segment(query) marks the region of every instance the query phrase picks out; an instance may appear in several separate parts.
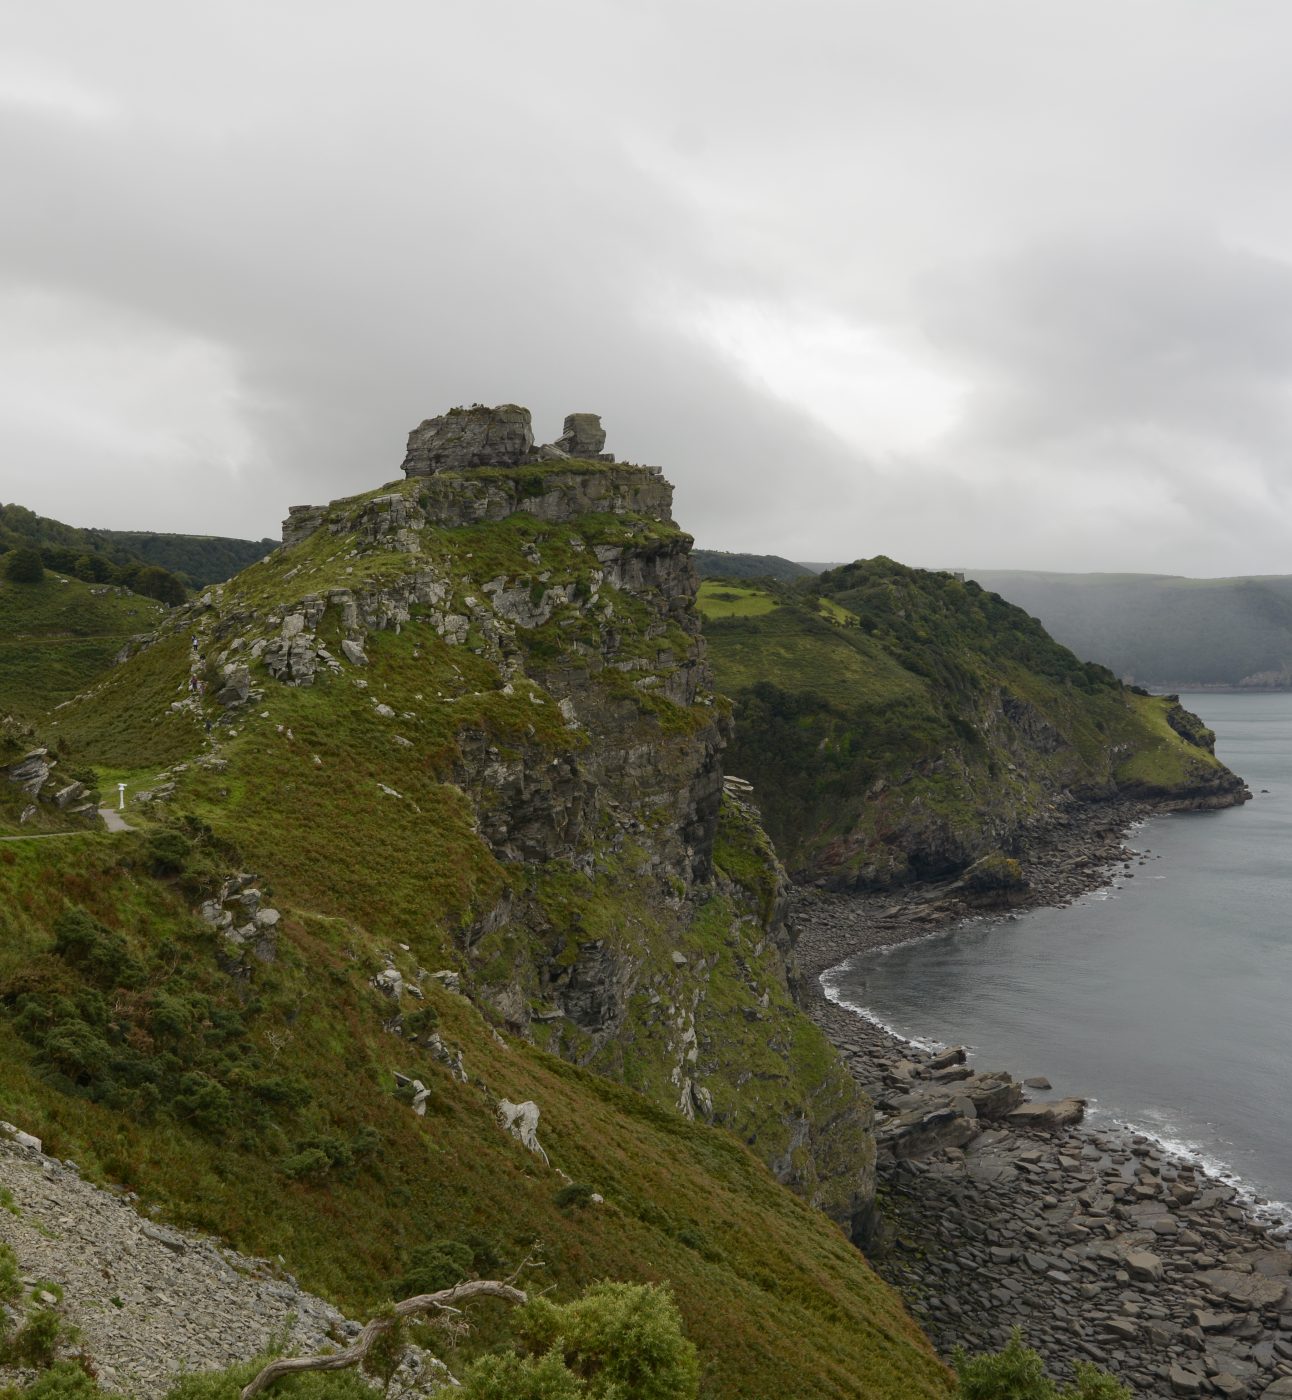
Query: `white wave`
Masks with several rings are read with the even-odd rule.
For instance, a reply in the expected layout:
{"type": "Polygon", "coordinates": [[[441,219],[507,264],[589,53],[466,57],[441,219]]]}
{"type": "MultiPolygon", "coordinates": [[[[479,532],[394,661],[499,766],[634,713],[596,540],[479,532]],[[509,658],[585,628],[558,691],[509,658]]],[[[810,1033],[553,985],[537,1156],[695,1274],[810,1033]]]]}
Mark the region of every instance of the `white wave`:
{"type": "Polygon", "coordinates": [[[1097,1101],[1091,1099],[1085,1126],[1101,1132],[1112,1132],[1140,1136],[1154,1143],[1167,1161],[1194,1166],[1208,1179],[1232,1188],[1237,1193],[1237,1202],[1250,1215],[1268,1224],[1292,1225],[1292,1203],[1269,1199],[1212,1149],[1197,1142],[1159,1111],[1145,1109],[1145,1115],[1160,1121],[1147,1123],[1119,1118],[1097,1107],[1097,1101]],[[1106,1119],[1106,1124],[1091,1120],[1106,1119]]]}

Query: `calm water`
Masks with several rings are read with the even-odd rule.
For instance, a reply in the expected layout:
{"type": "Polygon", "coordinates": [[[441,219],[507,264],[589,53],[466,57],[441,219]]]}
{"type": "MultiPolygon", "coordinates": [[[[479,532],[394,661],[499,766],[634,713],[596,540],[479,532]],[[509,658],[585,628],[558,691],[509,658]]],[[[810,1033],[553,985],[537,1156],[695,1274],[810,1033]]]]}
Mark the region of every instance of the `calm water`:
{"type": "Polygon", "coordinates": [[[1150,853],[1129,878],[1072,906],[993,923],[985,922],[852,961],[825,978],[830,994],[908,1037],[970,1046],[977,1066],[1050,1077],[1057,1093],[1088,1096],[1092,1124],[1129,1123],[1236,1175],[1259,1194],[1292,1203],[1292,694],[1183,696],[1218,734],[1217,753],[1252,786],[1255,801],[1235,810],[1154,818],[1131,835],[1128,845],[1150,853]]]}

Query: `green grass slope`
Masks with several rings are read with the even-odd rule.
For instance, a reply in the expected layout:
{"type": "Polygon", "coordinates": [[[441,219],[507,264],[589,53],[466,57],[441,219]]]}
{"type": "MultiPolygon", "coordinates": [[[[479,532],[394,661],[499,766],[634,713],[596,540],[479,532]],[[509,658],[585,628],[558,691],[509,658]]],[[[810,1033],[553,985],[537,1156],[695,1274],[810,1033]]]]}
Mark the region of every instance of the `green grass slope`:
{"type": "MultiPolygon", "coordinates": [[[[868,1106],[827,1043],[791,1000],[783,880],[764,834],[740,803],[717,799],[726,712],[704,675],[686,538],[668,517],[666,485],[639,469],[567,464],[402,483],[321,510],[321,527],[172,618],[159,639],[55,715],[43,731],[62,761],[130,782],[137,834],[0,846],[0,1079],[4,1113],[98,1173],[257,1253],[282,1253],[303,1282],[355,1308],[378,1305],[422,1245],[449,1239],[513,1260],[538,1236],[561,1295],[602,1277],[671,1281],[705,1366],[705,1396],[941,1396],[948,1380],[903,1309],[837,1227],[865,1208],[873,1156],[868,1106]],[[271,935],[232,941],[195,912],[243,870],[280,918],[271,935]],[[550,1169],[497,1127],[497,1101],[535,1101],[550,1169]],[[397,1072],[431,1089],[426,1118],[415,1117],[397,1072]],[[567,1178],[601,1193],[603,1205],[562,1205],[567,1178]],[[216,699],[244,668],[245,701],[216,699]],[[384,993],[374,980],[393,965],[404,990],[384,993]],[[461,997],[430,974],[444,969],[460,978],[461,997]]],[[[485,1320],[473,1346],[497,1342],[505,1322],[485,1320]]]]}
{"type": "Polygon", "coordinates": [[[1197,686],[1292,687],[1292,576],[1205,579],[1141,574],[1071,574],[1016,571],[972,571],[972,578],[1035,616],[1062,643],[1084,658],[1099,662],[1144,685],[1176,690],[1197,686]]]}
{"type": "Polygon", "coordinates": [[[120,589],[47,573],[41,583],[15,583],[0,578],[0,711],[31,719],[84,689],[107,668],[130,637],[155,628],[167,609],[162,605],[120,589]]]}
{"type": "Polygon", "coordinates": [[[753,781],[768,830],[790,868],[841,884],[874,886],[955,872],[986,853],[1013,847],[1024,830],[1047,819],[1058,803],[1129,796],[1204,805],[1241,800],[1242,784],[1215,759],[1210,733],[1169,700],[1135,694],[1102,667],[1081,662],[1021,610],[955,576],[910,569],[881,558],[829,571],[807,589],[768,586],[762,606],[745,596],[738,614],[716,596],[726,585],[707,581],[699,597],[718,685],[737,701],[737,731],[727,759],[729,770],[753,781]]]}
{"type": "MultiPolygon", "coordinates": [[[[353,920],[300,906],[271,887],[284,916],[272,960],[232,968],[216,934],[189,911],[225,854],[212,838],[199,836],[185,875],[155,875],[145,836],[125,834],[0,846],[0,1104],[5,1117],[42,1136],[49,1152],[75,1159],[89,1176],[129,1186],[171,1220],[219,1233],[250,1253],[284,1257],[303,1283],[362,1314],[392,1296],[414,1250],[437,1240],[463,1243],[492,1269],[541,1245],[545,1282],[565,1298],[598,1278],[671,1282],[704,1366],[704,1396],[933,1397],[949,1394],[946,1376],[896,1298],[831,1222],[776,1183],[752,1153],[729,1135],[688,1121],[635,1092],[511,1037],[500,1038],[472,1003],[428,978],[417,1010],[466,1069],[463,1083],[427,1047],[389,1030],[391,1003],[368,980],[388,943],[353,920]],[[496,1098],[538,1102],[548,1167],[496,1124],[496,1098]],[[421,1079],[432,1090],[425,1118],[416,1117],[397,1089],[396,1072],[421,1079]],[[566,1176],[600,1193],[603,1204],[561,1205],[566,1176]],[[89,939],[65,936],[69,909],[98,922],[89,939]]],[[[483,1308],[464,1348],[441,1347],[453,1367],[505,1337],[506,1317],[483,1308]]],[[[411,981],[425,941],[395,958],[411,981]]]]}

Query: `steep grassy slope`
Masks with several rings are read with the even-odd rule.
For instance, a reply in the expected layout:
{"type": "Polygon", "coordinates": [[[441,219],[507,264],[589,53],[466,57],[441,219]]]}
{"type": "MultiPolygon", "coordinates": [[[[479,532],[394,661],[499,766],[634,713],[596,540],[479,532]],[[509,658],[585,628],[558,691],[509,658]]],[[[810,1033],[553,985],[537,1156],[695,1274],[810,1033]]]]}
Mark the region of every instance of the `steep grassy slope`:
{"type": "MultiPolygon", "coordinates": [[[[282,1255],[303,1283],[362,1313],[392,1294],[415,1249],[432,1241],[464,1242],[487,1271],[520,1258],[541,1240],[546,1279],[563,1297],[596,1279],[671,1280],[704,1365],[706,1396],[933,1397],[949,1393],[944,1375],[896,1299],[835,1227],[776,1183],[755,1156],[730,1137],[511,1037],[500,1041],[472,1003],[425,977],[416,1010],[469,1077],[462,1083],[421,1034],[389,1030],[395,1006],[368,982],[387,943],[352,920],[299,907],[272,890],[283,915],[271,959],[238,961],[189,909],[224,853],[205,838],[189,857],[189,876],[154,876],[143,836],[87,837],[0,846],[0,1053],[3,1115],[43,1137],[49,1150],[135,1190],[170,1219],[219,1233],[257,1255],[282,1255]],[[498,1127],[493,1108],[499,1096],[541,1105],[539,1135],[551,1168],[498,1127]],[[95,944],[55,933],[68,910],[83,910],[103,922],[95,944]],[[426,1117],[416,1117],[397,1087],[396,1072],[421,1079],[431,1090],[426,1117]],[[602,1194],[603,1204],[561,1206],[562,1172],[602,1194]]],[[[506,1316],[484,1307],[465,1349],[441,1348],[453,1365],[506,1336],[506,1316]]],[[[394,946],[397,963],[414,984],[418,953],[394,946]]]]}
{"type": "Polygon", "coordinates": [[[485,1231],[506,1258],[541,1236],[563,1290],[599,1277],[670,1278],[707,1366],[705,1395],[937,1395],[946,1391],[942,1369],[839,1229],[865,1217],[874,1178],[869,1107],[819,1032],[793,1008],[782,874],[753,815],[723,792],[719,755],[730,724],[705,667],[687,538],[668,517],[670,487],[649,470],[565,461],[550,467],[443,474],[317,509],[291,544],[169,620],[159,639],[52,718],[46,736],[63,760],[130,780],[144,834],[84,846],[85,837],[0,849],[6,939],[0,957],[5,1112],[79,1159],[257,1252],[282,1252],[306,1283],[345,1299],[376,1302],[427,1241],[485,1231]],[[499,1099],[535,1101],[551,1170],[496,1126],[499,1099]],[[561,1206],[559,1169],[605,1196],[603,1206],[561,1206]],[[416,1118],[395,1072],[428,1086],[427,1117],[416,1118]],[[465,996],[450,993],[434,971],[454,973],[465,996]],[[105,926],[87,934],[78,907],[105,926]]]}
{"type": "Polygon", "coordinates": [[[1188,805],[1226,804],[1242,798],[1242,784],[1214,758],[1210,733],[1171,701],[1132,693],[1101,667],[1080,662],[1024,613],[971,583],[877,559],[830,571],[806,589],[743,586],[738,606],[727,597],[733,585],[707,581],[700,599],[718,685],[738,701],[736,736],[728,756],[729,769],[753,781],[769,832],[791,868],[841,884],[874,886],[954,872],[987,853],[1015,847],[1022,831],[1046,820],[1057,804],[1129,796],[1188,805]]]}
{"type": "Polygon", "coordinates": [[[165,606],[123,590],[48,573],[40,583],[22,584],[0,579],[0,714],[10,713],[31,718],[78,693],[110,665],[130,636],[155,628],[165,606]]]}
{"type": "Polygon", "coordinates": [[[1037,617],[1056,638],[1080,656],[1101,663],[1142,684],[1177,690],[1196,685],[1292,687],[1292,576],[1208,579],[1136,574],[1069,574],[1014,571],[973,571],[974,579],[1037,617]]]}

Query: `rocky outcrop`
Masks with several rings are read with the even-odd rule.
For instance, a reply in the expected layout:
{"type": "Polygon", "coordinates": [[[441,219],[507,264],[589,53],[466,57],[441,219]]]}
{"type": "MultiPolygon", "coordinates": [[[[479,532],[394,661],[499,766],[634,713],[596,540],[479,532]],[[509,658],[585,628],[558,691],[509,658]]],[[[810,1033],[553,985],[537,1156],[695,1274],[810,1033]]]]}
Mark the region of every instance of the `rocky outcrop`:
{"type": "Polygon", "coordinates": [[[442,415],[424,421],[410,433],[402,469],[407,477],[429,476],[442,471],[455,471],[484,466],[518,466],[530,461],[534,442],[530,411],[513,403],[490,408],[477,404],[467,408],[455,408],[442,415]]]}
{"type": "Polygon", "coordinates": [[[562,434],[553,445],[570,457],[594,460],[600,459],[604,449],[606,437],[599,415],[588,413],[576,413],[565,416],[562,434]]]}

